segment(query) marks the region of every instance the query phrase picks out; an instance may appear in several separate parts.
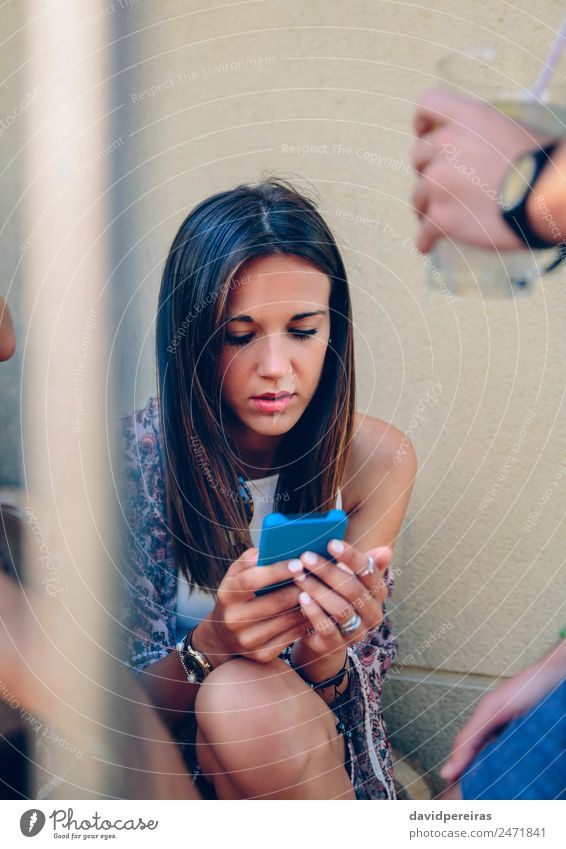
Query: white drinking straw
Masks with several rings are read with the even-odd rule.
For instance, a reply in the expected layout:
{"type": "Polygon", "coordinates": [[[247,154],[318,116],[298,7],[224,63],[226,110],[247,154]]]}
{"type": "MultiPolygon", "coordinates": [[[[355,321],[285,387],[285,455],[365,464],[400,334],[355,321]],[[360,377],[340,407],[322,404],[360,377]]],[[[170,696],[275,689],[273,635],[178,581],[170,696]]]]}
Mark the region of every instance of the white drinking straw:
{"type": "Polygon", "coordinates": [[[550,50],[546,61],[534,85],[530,91],[530,95],[538,100],[542,98],[542,96],[547,88],[555,71],[563,50],[566,45],[566,18],[565,16],[560,30],[557,34],[550,50]]]}

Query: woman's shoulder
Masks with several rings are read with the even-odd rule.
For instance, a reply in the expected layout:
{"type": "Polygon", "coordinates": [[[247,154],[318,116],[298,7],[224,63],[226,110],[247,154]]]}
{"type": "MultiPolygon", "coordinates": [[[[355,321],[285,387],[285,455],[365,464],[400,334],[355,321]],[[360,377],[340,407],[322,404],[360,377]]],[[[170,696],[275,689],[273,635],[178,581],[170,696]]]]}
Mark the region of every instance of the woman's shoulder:
{"type": "Polygon", "coordinates": [[[407,482],[414,478],[416,471],[416,455],[412,444],[406,434],[391,424],[372,415],[356,412],[354,418],[353,436],[344,475],[344,481],[341,488],[343,501],[349,513],[376,487],[376,481],[384,475],[393,476],[407,482]]]}

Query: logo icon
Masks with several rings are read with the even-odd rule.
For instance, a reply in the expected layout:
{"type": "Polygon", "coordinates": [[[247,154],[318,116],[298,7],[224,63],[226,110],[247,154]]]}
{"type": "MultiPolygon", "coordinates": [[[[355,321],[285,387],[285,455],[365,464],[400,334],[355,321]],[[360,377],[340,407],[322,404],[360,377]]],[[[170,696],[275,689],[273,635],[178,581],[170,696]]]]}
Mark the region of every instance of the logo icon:
{"type": "Polygon", "coordinates": [[[36,836],[44,827],[46,820],[45,814],[41,811],[36,809],[31,809],[22,814],[20,821],[20,828],[23,835],[29,837],[36,836]]]}

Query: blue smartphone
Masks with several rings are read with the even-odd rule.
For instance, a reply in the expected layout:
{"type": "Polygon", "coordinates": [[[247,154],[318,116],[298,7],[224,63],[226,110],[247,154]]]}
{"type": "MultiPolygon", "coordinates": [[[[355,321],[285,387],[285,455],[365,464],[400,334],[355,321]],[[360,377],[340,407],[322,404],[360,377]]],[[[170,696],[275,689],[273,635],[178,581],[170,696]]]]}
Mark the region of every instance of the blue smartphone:
{"type": "MultiPolygon", "coordinates": [[[[325,513],[297,514],[284,514],[276,512],[267,515],[263,520],[259,547],[258,566],[270,565],[280,561],[299,557],[306,551],[314,551],[329,560],[334,560],[326,548],[331,539],[344,539],[348,521],[346,512],[337,508],[325,513]]],[[[262,595],[294,583],[293,578],[256,591],[256,595],[262,595]]]]}

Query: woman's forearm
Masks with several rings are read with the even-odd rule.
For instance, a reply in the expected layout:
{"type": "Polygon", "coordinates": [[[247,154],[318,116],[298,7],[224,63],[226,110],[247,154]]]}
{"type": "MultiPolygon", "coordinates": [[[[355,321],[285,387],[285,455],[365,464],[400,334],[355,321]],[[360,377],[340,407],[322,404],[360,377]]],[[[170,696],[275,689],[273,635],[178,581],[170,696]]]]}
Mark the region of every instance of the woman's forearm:
{"type": "MultiPolygon", "coordinates": [[[[193,711],[200,684],[190,684],[177,651],[173,651],[167,656],[149,665],[143,670],[138,679],[140,684],[148,695],[168,727],[172,730],[183,723],[186,711],[193,711]]],[[[207,617],[198,624],[193,634],[192,644],[195,649],[203,653],[208,659],[213,669],[232,658],[217,646],[210,625],[210,621],[207,617]]]]}
{"type": "Polygon", "coordinates": [[[157,710],[161,718],[170,730],[174,730],[181,725],[186,718],[186,711],[193,711],[199,685],[188,682],[177,651],[172,651],[169,655],[145,667],[138,677],[138,682],[146,693],[157,710]]]}
{"type": "Polygon", "coordinates": [[[527,202],[527,213],[530,225],[539,236],[551,242],[558,243],[566,240],[566,142],[560,145],[538,180],[527,202]]]}
{"type": "Polygon", "coordinates": [[[546,668],[550,670],[550,675],[556,684],[566,677],[566,639],[562,638],[558,643],[554,644],[550,651],[535,665],[546,668]]]}
{"type": "Polygon", "coordinates": [[[4,299],[0,298],[0,361],[8,360],[14,354],[16,345],[16,340],[12,321],[10,311],[7,304],[4,299]]]}

